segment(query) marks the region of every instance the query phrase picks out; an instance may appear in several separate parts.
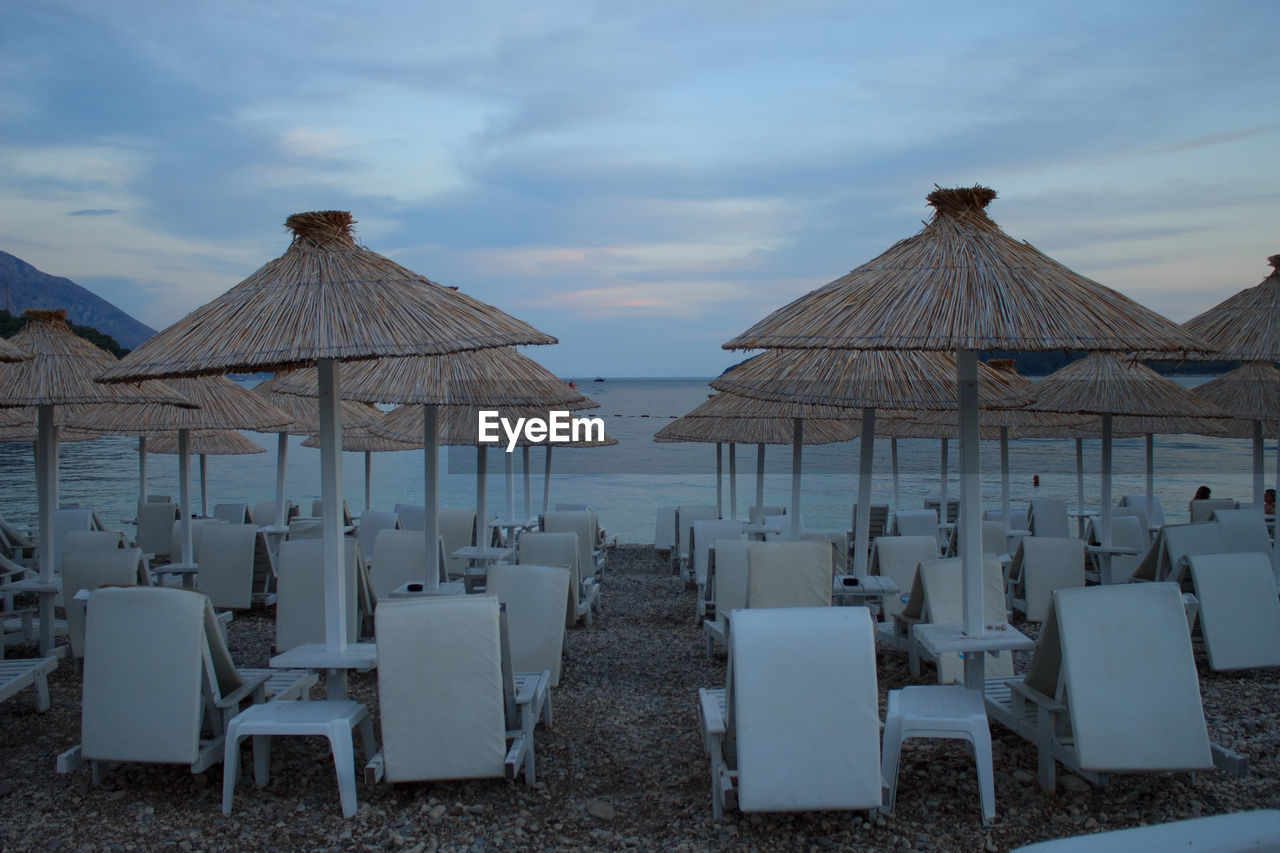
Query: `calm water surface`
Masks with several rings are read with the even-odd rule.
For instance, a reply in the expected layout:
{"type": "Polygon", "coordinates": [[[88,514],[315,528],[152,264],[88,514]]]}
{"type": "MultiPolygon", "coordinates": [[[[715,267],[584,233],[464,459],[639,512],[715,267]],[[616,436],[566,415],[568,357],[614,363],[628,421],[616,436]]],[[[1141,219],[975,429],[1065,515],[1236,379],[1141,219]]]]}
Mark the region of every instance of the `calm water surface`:
{"type": "MultiPolygon", "coordinates": [[[[652,542],[656,506],[667,504],[715,504],[715,444],[655,444],[651,438],[659,428],[703,401],[710,390],[705,379],[632,379],[597,382],[578,380],[578,388],[601,404],[589,415],[602,417],[618,447],[555,450],[550,500],[589,504],[597,509],[605,526],[624,542],[652,542]]],[[[1251,500],[1250,442],[1197,436],[1157,436],[1155,441],[1156,491],[1171,520],[1180,520],[1191,495],[1201,483],[1211,486],[1214,496],[1251,500]]],[[[138,490],[137,439],[111,437],[60,446],[60,503],[94,506],[106,525],[124,527],[122,520],[134,516],[138,490]]],[[[857,488],[857,442],[804,448],[802,514],[810,528],[847,528],[857,488]]],[[[1036,497],[1063,498],[1074,508],[1076,489],[1074,441],[1025,438],[1010,444],[1011,492],[1015,505],[1036,497]]],[[[276,436],[245,432],[266,450],[251,456],[208,457],[208,503],[269,500],[274,496],[276,436]]],[[[372,455],[372,506],[390,510],[397,502],[423,503],[422,451],[401,451],[372,455]]],[[[32,445],[0,443],[0,514],[17,523],[35,523],[35,495],[32,445]]],[[[940,492],[940,440],[899,440],[902,505],[911,507],[940,492]]],[[[301,438],[290,438],[287,462],[287,495],[307,511],[319,495],[319,450],[301,447],[301,438]]],[[[442,504],[449,506],[475,506],[475,451],[442,450],[442,504]]],[[[1145,492],[1145,443],[1141,438],[1115,441],[1113,495],[1145,492]]],[[[770,446],[765,453],[765,503],[790,504],[790,447],[770,446]]],[[[178,495],[177,457],[148,454],[148,488],[151,493],[178,495]]],[[[344,453],[344,491],[353,515],[364,511],[364,453],[344,453]]],[[[755,495],[756,446],[737,447],[739,514],[744,516],[755,495]]],[[[997,507],[1000,499],[999,452],[997,442],[982,443],[983,502],[997,507]]],[[[893,503],[889,441],[877,441],[873,495],[875,502],[893,503]]],[[[488,507],[492,513],[504,514],[504,452],[489,450],[488,507]]],[[[1085,503],[1096,507],[1099,488],[1099,441],[1085,441],[1085,503]]],[[[543,449],[531,451],[533,511],[541,510],[543,449]]],[[[956,442],[950,441],[950,496],[957,496],[956,442]]],[[[517,515],[523,510],[520,450],[515,453],[517,515]]],[[[1267,448],[1267,481],[1274,486],[1275,436],[1267,448]]],[[[198,463],[193,459],[193,503],[199,511],[198,463]]],[[[1180,383],[1194,388],[1204,377],[1179,377],[1180,383]]],[[[724,511],[730,510],[727,482],[724,511]]]]}

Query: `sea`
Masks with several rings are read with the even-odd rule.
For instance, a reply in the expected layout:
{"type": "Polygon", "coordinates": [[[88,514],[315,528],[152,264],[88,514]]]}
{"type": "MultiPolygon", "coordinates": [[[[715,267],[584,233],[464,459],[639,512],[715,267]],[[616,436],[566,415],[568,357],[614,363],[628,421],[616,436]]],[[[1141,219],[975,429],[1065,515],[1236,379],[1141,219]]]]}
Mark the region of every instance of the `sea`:
{"type": "MultiPolygon", "coordinates": [[[[710,379],[633,378],[597,380],[589,377],[572,381],[600,406],[582,414],[601,418],[616,447],[554,449],[549,503],[590,504],[597,512],[604,528],[624,543],[653,543],[657,507],[662,505],[717,504],[716,445],[655,443],[654,432],[707,399],[710,379]]],[[[1155,491],[1170,521],[1184,520],[1188,501],[1199,485],[1209,485],[1213,496],[1252,500],[1251,449],[1247,440],[1173,434],[1154,438],[1155,491]]],[[[107,435],[95,440],[59,445],[59,504],[93,506],[106,527],[127,530],[139,496],[137,438],[107,435]]],[[[857,492],[858,442],[803,448],[801,513],[806,528],[848,529],[857,492]]],[[[1010,443],[1011,497],[1015,507],[1039,497],[1064,499],[1074,510],[1077,492],[1075,441],[1068,439],[1021,439],[1010,443]]],[[[275,497],[276,435],[245,432],[265,450],[257,455],[207,457],[207,511],[222,502],[257,502],[275,497]]],[[[396,451],[371,454],[371,509],[390,510],[398,503],[424,503],[423,451],[396,451]]],[[[900,439],[898,443],[900,505],[917,508],[942,492],[941,439],[900,439]]],[[[13,523],[35,525],[36,517],[33,445],[27,443],[0,444],[0,514],[13,523]]],[[[292,436],[287,453],[286,494],[308,514],[313,500],[320,498],[320,454],[292,436]]],[[[476,450],[441,449],[441,505],[476,506],[476,450]]],[[[1117,439],[1113,446],[1113,495],[1146,493],[1146,458],[1144,438],[1117,439]]],[[[767,446],[764,463],[764,504],[789,505],[791,492],[791,446],[767,446]]],[[[517,518],[542,511],[544,448],[531,450],[530,506],[526,506],[521,451],[513,453],[513,500],[517,518]]],[[[748,506],[755,502],[757,446],[736,446],[736,516],[746,518],[748,506]]],[[[506,517],[506,454],[501,448],[487,450],[486,507],[499,517],[506,517]]],[[[365,511],[365,453],[345,452],[343,470],[344,495],[354,516],[365,511]]],[[[177,457],[147,453],[147,490],[152,494],[179,495],[177,457]]],[[[983,505],[998,508],[1001,492],[998,442],[981,443],[983,505]]],[[[875,448],[872,502],[894,504],[889,440],[879,439],[875,448]]],[[[1085,504],[1096,508],[1100,489],[1100,451],[1097,439],[1084,441],[1085,504]]],[[[953,438],[948,444],[948,495],[958,497],[957,446],[953,438]]],[[[727,445],[723,448],[721,497],[726,518],[732,512],[727,445]]],[[[1275,436],[1269,436],[1265,465],[1268,486],[1275,485],[1275,436]]],[[[192,510],[201,514],[198,461],[192,459],[192,510]]],[[[1192,388],[1209,377],[1180,376],[1175,381],[1192,388]]],[[[239,378],[249,388],[261,378],[239,378]]]]}

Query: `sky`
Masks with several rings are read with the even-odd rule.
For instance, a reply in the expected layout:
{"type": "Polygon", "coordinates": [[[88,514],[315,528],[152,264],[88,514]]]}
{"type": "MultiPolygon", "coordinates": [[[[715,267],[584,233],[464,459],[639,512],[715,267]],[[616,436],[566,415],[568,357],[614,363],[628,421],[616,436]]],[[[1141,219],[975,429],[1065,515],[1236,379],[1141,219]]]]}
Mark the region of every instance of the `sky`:
{"type": "Polygon", "coordinates": [[[528,348],[527,353],[562,376],[708,376],[741,359],[719,345],[782,305],[846,273],[921,229],[932,187],[984,184],[1000,194],[988,212],[1010,235],[1179,322],[1264,279],[1277,241],[1280,52],[1274,50],[1280,4],[1261,2],[864,3],[853,0],[722,0],[630,3],[493,0],[352,3],[11,0],[0,5],[0,247],[51,274],[67,276],[159,330],[217,296],[287,249],[286,216],[317,208],[351,210],[360,243],[439,283],[453,285],[559,338],[559,346],[528,348]]]}

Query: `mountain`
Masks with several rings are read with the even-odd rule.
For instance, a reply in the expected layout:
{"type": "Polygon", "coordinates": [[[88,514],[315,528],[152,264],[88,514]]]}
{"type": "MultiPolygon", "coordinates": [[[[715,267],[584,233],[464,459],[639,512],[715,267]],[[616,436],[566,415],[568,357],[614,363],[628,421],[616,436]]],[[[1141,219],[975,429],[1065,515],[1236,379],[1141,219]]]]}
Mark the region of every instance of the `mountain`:
{"type": "Polygon", "coordinates": [[[124,347],[132,349],[153,335],[155,331],[118,308],[67,278],[49,275],[11,254],[0,251],[0,308],[6,308],[18,317],[26,308],[65,308],[70,322],[94,327],[101,332],[114,338],[124,347]]]}

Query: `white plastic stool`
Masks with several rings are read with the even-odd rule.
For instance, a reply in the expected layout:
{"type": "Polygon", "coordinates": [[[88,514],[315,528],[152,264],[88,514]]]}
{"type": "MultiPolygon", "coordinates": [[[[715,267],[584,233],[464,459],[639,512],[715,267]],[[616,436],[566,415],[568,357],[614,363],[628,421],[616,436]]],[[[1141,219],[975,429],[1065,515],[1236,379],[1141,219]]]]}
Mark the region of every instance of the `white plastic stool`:
{"type": "Polygon", "coordinates": [[[354,700],[283,701],[255,704],[233,718],[228,725],[225,743],[222,811],[230,815],[235,786],[240,776],[240,740],[247,736],[254,736],[254,776],[259,787],[269,783],[270,738],[277,735],[319,735],[328,738],[335,764],[342,809],[345,817],[354,816],[357,806],[352,731],[360,724],[363,750],[367,759],[375,753],[373,728],[367,707],[354,700]]]}
{"type": "Polygon", "coordinates": [[[882,770],[888,786],[888,793],[883,811],[892,812],[895,799],[899,755],[902,742],[910,737],[950,738],[967,740],[971,745],[977,768],[981,807],[984,823],[995,818],[993,763],[988,723],[981,692],[954,685],[911,686],[889,691],[882,745],[882,770]]]}

